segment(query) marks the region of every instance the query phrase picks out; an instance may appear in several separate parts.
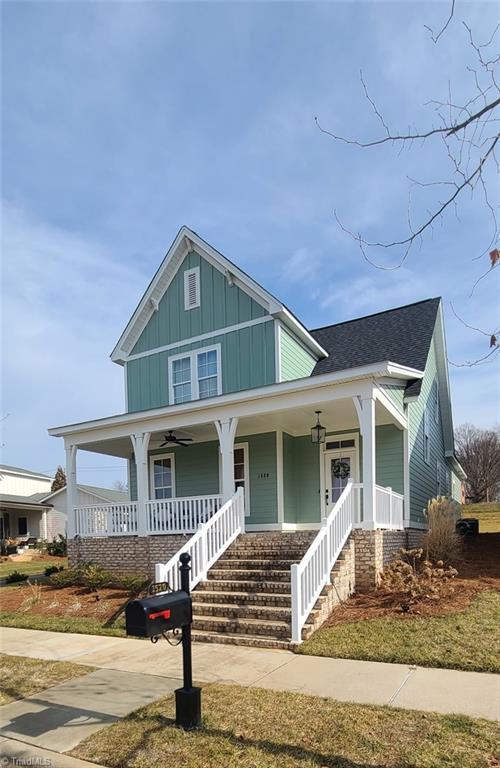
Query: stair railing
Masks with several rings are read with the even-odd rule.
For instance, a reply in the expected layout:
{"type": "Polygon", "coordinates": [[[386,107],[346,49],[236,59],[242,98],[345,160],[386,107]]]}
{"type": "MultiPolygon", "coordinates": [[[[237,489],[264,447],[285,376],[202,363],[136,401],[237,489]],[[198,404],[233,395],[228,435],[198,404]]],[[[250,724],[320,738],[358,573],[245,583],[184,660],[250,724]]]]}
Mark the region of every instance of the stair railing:
{"type": "Polygon", "coordinates": [[[353,484],[350,480],[340,497],[333,507],[300,563],[292,564],[291,573],[292,642],[297,643],[302,643],[302,629],[324,586],[329,583],[331,571],[345,544],[352,530],[355,519],[355,497],[353,491],[353,484]]]}
{"type": "Polygon", "coordinates": [[[180,589],[179,556],[186,551],[191,555],[190,589],[194,588],[199,582],[206,578],[207,571],[245,528],[244,492],[241,486],[231,499],[224,504],[207,522],[200,524],[197,531],[172,557],[167,563],[157,563],[155,567],[155,581],[160,582],[167,582],[170,588],[174,590],[180,589]]]}

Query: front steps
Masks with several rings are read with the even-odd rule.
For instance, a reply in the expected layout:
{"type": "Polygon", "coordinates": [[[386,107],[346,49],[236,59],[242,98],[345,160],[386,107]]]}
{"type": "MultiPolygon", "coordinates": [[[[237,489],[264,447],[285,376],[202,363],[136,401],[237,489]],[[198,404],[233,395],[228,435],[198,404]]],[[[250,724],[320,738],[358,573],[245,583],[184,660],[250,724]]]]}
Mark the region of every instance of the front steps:
{"type": "Polygon", "coordinates": [[[315,535],[314,531],[300,532],[244,533],[235,541],[209,571],[206,581],[199,584],[193,592],[193,639],[200,641],[274,648],[291,648],[291,584],[290,565],[301,560],[315,535]]]}

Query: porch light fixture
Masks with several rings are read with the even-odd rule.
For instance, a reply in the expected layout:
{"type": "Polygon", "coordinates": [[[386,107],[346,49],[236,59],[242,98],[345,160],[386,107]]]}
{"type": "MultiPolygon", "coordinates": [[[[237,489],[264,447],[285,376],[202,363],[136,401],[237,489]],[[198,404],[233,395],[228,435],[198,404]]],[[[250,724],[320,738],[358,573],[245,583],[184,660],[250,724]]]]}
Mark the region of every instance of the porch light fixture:
{"type": "Polygon", "coordinates": [[[326,436],[326,428],[321,425],[319,418],[321,411],[315,411],[317,418],[317,423],[311,429],[311,440],[313,444],[321,444],[325,442],[326,436]]]}

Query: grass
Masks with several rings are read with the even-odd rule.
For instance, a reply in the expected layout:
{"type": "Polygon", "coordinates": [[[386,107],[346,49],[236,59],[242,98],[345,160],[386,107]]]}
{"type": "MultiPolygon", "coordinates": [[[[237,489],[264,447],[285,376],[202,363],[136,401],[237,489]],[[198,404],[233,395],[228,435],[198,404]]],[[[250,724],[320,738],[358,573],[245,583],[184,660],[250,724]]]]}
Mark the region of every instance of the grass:
{"type": "Polygon", "coordinates": [[[118,620],[116,624],[111,627],[105,627],[97,620],[90,618],[78,617],[46,616],[34,614],[0,611],[0,626],[73,633],[123,637],[126,636],[123,620],[118,620]]]}
{"type": "Polygon", "coordinates": [[[298,652],[310,655],[413,664],[429,667],[440,667],[485,672],[500,672],[500,657],[493,641],[500,625],[500,592],[488,590],[480,593],[464,612],[441,616],[420,618],[387,617],[371,619],[321,628],[298,648],[298,652]]]}
{"type": "Polygon", "coordinates": [[[462,517],[473,517],[478,518],[480,533],[493,533],[500,532],[500,502],[492,502],[490,503],[481,503],[464,505],[462,508],[462,517]]]}
{"type": "Polygon", "coordinates": [[[169,768],[173,765],[181,765],[185,768],[366,768],[458,768],[486,768],[496,765],[494,754],[500,735],[500,728],[492,722],[457,716],[447,716],[380,707],[342,703],[301,694],[214,684],[203,687],[202,700],[204,727],[198,731],[184,732],[173,725],[175,698],[171,695],[133,713],[123,720],[94,734],[78,746],[71,755],[114,768],[169,768]]]}
{"type": "Polygon", "coordinates": [[[4,578],[14,571],[17,571],[29,575],[42,575],[45,569],[50,566],[67,567],[67,558],[59,557],[47,557],[42,560],[37,560],[22,562],[17,562],[9,560],[0,563],[0,578],[4,578]]]}
{"type": "Polygon", "coordinates": [[[31,695],[59,683],[91,672],[94,668],[65,662],[43,660],[0,654],[0,661],[2,672],[0,679],[0,704],[3,705],[11,701],[31,695]]]}

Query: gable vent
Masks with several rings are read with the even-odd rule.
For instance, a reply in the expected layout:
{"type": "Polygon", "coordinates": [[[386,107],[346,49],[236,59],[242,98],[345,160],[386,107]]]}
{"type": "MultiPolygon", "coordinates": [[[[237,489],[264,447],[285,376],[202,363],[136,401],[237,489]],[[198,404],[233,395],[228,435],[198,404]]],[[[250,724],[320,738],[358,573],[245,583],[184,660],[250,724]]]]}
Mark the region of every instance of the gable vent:
{"type": "Polygon", "coordinates": [[[187,310],[195,308],[200,306],[200,274],[199,267],[191,269],[184,272],[184,291],[185,309],[187,310]]]}

